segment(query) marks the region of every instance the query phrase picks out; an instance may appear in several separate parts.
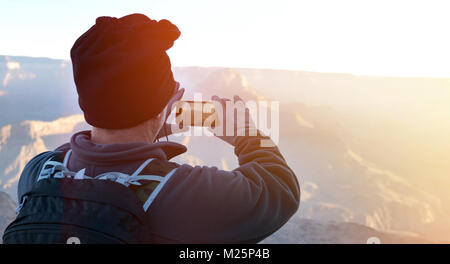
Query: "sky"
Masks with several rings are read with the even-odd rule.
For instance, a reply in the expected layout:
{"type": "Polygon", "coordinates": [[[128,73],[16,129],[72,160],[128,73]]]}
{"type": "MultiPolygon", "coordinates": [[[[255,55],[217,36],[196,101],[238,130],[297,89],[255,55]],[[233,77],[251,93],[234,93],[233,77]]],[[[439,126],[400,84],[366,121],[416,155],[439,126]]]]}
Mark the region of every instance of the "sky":
{"type": "Polygon", "coordinates": [[[173,66],[212,66],[281,69],[327,72],[340,72],[367,75],[433,77],[450,77],[450,1],[424,0],[420,1],[382,0],[373,1],[359,0],[329,0],[291,1],[237,0],[219,1],[207,0],[173,1],[169,0],[145,1],[138,0],[116,1],[92,0],[88,1],[16,0],[0,0],[0,54],[69,59],[70,49],[76,39],[93,25],[97,16],[112,16],[119,17],[132,13],[142,13],[153,19],[168,19],[179,27],[181,35],[169,52],[173,66]]]}

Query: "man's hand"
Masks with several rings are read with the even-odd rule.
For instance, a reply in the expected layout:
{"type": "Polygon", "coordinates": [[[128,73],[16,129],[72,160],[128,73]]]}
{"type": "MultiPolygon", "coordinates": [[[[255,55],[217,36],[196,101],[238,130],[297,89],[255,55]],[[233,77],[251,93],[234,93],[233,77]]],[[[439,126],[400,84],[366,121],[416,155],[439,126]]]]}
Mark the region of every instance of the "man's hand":
{"type": "MultiPolygon", "coordinates": [[[[171,113],[173,104],[181,99],[184,94],[185,90],[186,89],[182,88],[180,90],[180,84],[177,82],[175,89],[174,95],[172,97],[169,101],[167,105],[167,110],[165,118],[165,122],[161,129],[160,130],[156,138],[158,139],[163,137],[167,137],[173,133],[171,124],[167,124],[167,119],[170,114],[171,113]]],[[[181,131],[176,131],[179,132],[181,131]]]]}
{"type": "Polygon", "coordinates": [[[250,116],[250,112],[248,108],[246,108],[244,101],[238,96],[234,96],[234,100],[233,103],[230,99],[220,98],[218,96],[214,96],[211,98],[215,108],[219,121],[214,128],[210,128],[214,134],[214,135],[228,143],[234,145],[237,137],[248,136],[257,136],[257,130],[255,125],[250,116]]]}
{"type": "Polygon", "coordinates": [[[167,105],[167,110],[165,119],[167,119],[170,114],[172,110],[172,107],[175,102],[180,101],[183,95],[184,95],[185,89],[183,88],[180,89],[180,85],[177,81],[174,94],[169,101],[167,105]]]}

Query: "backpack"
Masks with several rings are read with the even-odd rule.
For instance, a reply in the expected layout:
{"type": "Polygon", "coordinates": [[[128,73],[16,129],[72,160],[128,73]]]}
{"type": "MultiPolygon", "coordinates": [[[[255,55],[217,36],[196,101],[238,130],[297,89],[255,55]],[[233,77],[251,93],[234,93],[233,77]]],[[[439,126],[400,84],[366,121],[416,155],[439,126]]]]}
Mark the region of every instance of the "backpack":
{"type": "Polygon", "coordinates": [[[155,159],[149,159],[142,163],[133,174],[129,175],[118,172],[107,172],[94,177],[90,177],[84,174],[85,169],[75,172],[68,170],[67,165],[71,150],[64,154],[60,152],[54,152],[41,167],[36,182],[20,199],[16,218],[6,229],[3,236],[3,243],[8,244],[53,244],[80,243],[85,244],[98,243],[102,244],[119,243],[123,244],[146,243],[152,242],[145,220],[146,212],[161,189],[178,168],[171,163],[155,159]],[[140,175],[141,172],[151,171],[149,163],[155,163],[162,175],[140,175]]]}

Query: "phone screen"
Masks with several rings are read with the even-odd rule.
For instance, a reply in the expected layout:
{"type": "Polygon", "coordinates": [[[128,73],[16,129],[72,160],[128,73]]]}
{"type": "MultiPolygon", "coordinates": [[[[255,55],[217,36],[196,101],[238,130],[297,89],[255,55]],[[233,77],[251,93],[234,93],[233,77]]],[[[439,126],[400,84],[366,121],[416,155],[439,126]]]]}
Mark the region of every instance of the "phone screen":
{"type": "Polygon", "coordinates": [[[213,102],[203,101],[178,101],[176,104],[176,123],[181,126],[183,126],[186,124],[192,126],[210,126],[214,127],[215,123],[214,121],[211,123],[207,122],[206,124],[205,122],[209,117],[215,114],[215,108],[213,102]]]}

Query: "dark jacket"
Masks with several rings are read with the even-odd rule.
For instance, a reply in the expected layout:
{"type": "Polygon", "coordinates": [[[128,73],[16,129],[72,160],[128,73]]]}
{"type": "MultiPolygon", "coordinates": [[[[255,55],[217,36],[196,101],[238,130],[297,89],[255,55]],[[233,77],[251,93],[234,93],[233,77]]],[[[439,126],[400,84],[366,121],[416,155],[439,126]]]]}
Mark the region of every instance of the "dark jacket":
{"type": "MultiPolygon", "coordinates": [[[[150,235],[156,237],[155,241],[163,243],[254,243],[262,240],[280,228],[298,210],[300,199],[300,191],[298,181],[294,173],[288,166],[277,147],[263,148],[259,147],[260,137],[244,137],[236,140],[235,151],[240,166],[232,171],[221,170],[216,167],[198,166],[193,167],[187,164],[176,164],[178,168],[161,190],[145,214],[150,228],[150,235]]],[[[146,160],[153,157],[165,162],[185,152],[187,147],[175,142],[115,144],[106,145],[96,144],[90,141],[90,131],[84,131],[73,135],[70,142],[56,149],[66,151],[71,148],[73,150],[67,167],[73,172],[86,168],[85,175],[94,176],[106,172],[115,171],[130,174],[146,160]]],[[[18,195],[19,200],[37,179],[22,174],[19,183],[18,195]]],[[[34,159],[42,158],[44,153],[34,159]]]]}

